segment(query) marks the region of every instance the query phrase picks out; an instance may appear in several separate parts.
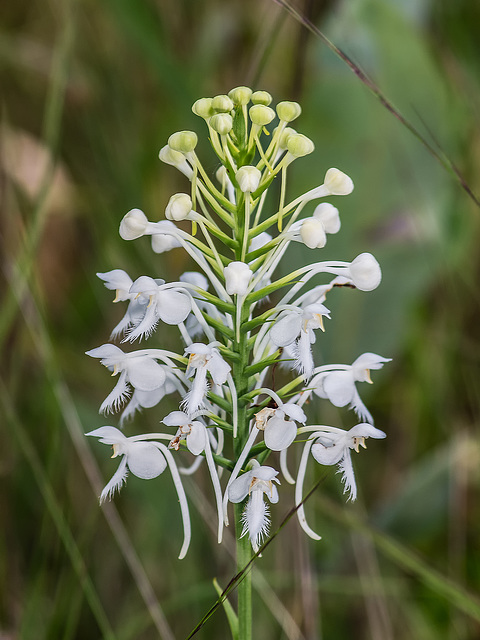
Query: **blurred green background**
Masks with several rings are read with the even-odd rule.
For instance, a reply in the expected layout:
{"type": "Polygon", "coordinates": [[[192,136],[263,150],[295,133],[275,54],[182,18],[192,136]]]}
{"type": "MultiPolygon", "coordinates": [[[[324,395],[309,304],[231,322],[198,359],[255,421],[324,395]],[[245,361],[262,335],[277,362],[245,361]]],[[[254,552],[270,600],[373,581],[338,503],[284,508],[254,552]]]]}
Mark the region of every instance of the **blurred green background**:
{"type": "MultiPolygon", "coordinates": [[[[271,0],[16,0],[0,8],[0,180],[1,284],[0,319],[2,416],[0,430],[0,640],[184,638],[215,599],[213,576],[225,587],[234,573],[231,538],[218,549],[210,526],[214,519],[209,478],[201,474],[186,482],[193,519],[193,542],[187,558],[180,563],[181,523],[173,485],[166,475],[149,483],[132,478],[114,503],[99,509],[97,495],[116,467],[98,444],[86,441],[82,434],[108,422],[96,412],[110,388],[107,372],[83,352],[103,343],[122,314],[94,273],[122,267],[134,277],[145,274],[173,279],[192,265],[180,250],[153,257],[146,239],[127,244],[118,237],[118,222],[131,207],[143,208],[151,220],[160,219],[170,195],[185,188],[184,177],[157,160],[158,151],[176,129],[193,129],[202,135],[199,151],[207,168],[215,169],[203,122],[191,113],[191,104],[199,97],[224,93],[241,83],[272,92],[276,100],[298,99],[304,110],[295,127],[316,141],[316,153],[295,163],[288,179],[292,197],[321,183],[325,170],[333,165],[353,176],[355,193],[339,202],[343,230],[330,239],[320,258],[349,259],[370,250],[383,265],[383,284],[373,293],[337,290],[328,298],[333,317],[318,347],[327,362],[351,362],[365,350],[394,358],[361,393],[387,438],[354,460],[361,498],[345,506],[338,475],[332,472],[306,506],[308,518],[324,538],[316,544],[305,536],[293,519],[268,548],[255,571],[255,638],[266,639],[474,640],[480,637],[479,606],[468,597],[480,589],[479,520],[479,270],[480,210],[458,182],[327,47],[271,0]]],[[[480,194],[480,5],[470,0],[354,0],[299,0],[295,6],[373,77],[380,88],[434,148],[455,164],[473,191],[480,194]]],[[[308,408],[311,419],[351,427],[356,418],[319,400],[308,408]]],[[[166,402],[127,425],[128,434],[153,429],[173,405],[166,402]]],[[[228,629],[221,609],[198,634],[198,638],[226,639],[228,629]]],[[[294,502],[291,488],[282,483],[283,501],[273,509],[274,529],[294,502]]],[[[289,264],[304,264],[320,256],[297,244],[291,248],[289,264]]],[[[162,344],[177,340],[174,330],[161,332],[162,344]]],[[[322,472],[312,466],[306,487],[322,472]]]]}

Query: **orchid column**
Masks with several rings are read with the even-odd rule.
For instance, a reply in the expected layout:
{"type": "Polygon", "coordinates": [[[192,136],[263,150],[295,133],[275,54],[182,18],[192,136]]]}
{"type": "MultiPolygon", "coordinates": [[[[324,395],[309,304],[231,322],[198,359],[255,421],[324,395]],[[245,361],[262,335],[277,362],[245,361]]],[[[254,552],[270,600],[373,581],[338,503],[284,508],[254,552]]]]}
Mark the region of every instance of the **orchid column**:
{"type": "MultiPolygon", "coordinates": [[[[169,470],[178,496],[185,535],[179,558],[185,557],[191,537],[189,511],[181,476],[194,473],[206,462],[218,516],[217,540],[221,543],[224,527],[229,525],[229,503],[233,503],[237,549],[237,570],[243,569],[269,532],[269,505],[280,501],[278,470],[264,463],[270,458],[288,483],[294,484],[299,524],[312,539],[320,539],[307,523],[302,500],[305,471],[311,457],[321,465],[339,465],[348,497],[356,499],[356,485],[350,451],[365,447],[365,438],[385,438],[359,396],[356,383],[371,382],[370,370],[380,368],[389,360],[372,353],[361,354],[350,364],[316,364],[312,347],[330,314],[325,302],[332,288],[347,286],[369,292],[381,283],[380,267],[372,255],[364,252],[350,262],[317,260],[275,281],[275,272],[291,242],[300,242],[316,252],[341,228],[338,208],[322,199],[350,194],[354,187],[351,179],[336,168],[327,169],[323,183],[291,201],[287,201],[287,172],[292,163],[314,151],[313,142],[288,126],[302,111],[296,102],[280,102],[273,110],[269,93],[238,86],[227,95],[199,99],[192,110],[206,122],[211,145],[220,165],[214,178],[209,176],[196,152],[197,136],[192,130],[174,133],[160,152],[160,159],[181,171],[188,182],[186,192],[172,195],[165,210],[165,220],[152,223],[140,209],[132,209],[122,220],[119,233],[125,241],[150,236],[154,254],[181,248],[187,252],[197,269],[180,275],[178,281],[168,283],[152,274],[132,278],[120,268],[98,274],[107,288],[116,291],[115,302],[127,302],[126,312],[110,336],[126,344],[148,339],[150,347],[127,352],[109,343],[87,352],[120,378],[100,408],[105,414],[121,410],[120,428],[139,411],[156,407],[166,395],[177,394],[179,408],[160,420],[167,430],[128,437],[111,424],[88,433],[113,446],[114,456],[122,456],[120,465],[103,491],[101,500],[112,497],[125,481],[129,471],[140,479],[154,479],[169,470]],[[313,396],[339,407],[349,406],[361,420],[347,431],[324,424],[309,424],[303,406],[313,396]],[[177,326],[183,346],[179,351],[166,349],[154,336],[159,323],[177,326]],[[294,377],[279,389],[273,388],[273,368],[280,364],[294,371],[294,377]],[[296,478],[290,473],[286,453],[297,443],[303,446],[296,478]],[[281,188],[278,202],[273,207],[266,194],[275,179],[281,188]],[[313,201],[317,205],[311,213],[299,218],[313,201]]],[[[249,573],[238,586],[238,619],[230,618],[233,636],[243,640],[252,639],[251,582],[249,573]]]]}

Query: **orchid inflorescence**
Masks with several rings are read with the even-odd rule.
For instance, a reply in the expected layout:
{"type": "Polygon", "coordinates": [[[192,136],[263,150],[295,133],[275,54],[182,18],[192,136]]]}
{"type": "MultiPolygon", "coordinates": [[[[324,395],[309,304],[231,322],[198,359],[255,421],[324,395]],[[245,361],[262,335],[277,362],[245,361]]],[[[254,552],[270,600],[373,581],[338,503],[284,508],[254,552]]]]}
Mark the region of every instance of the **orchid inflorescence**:
{"type": "Polygon", "coordinates": [[[339,210],[331,203],[321,202],[308,217],[299,218],[308,203],[331,196],[348,195],[353,191],[353,180],[336,168],[327,169],[323,184],[288,202],[286,198],[287,170],[291,163],[315,150],[312,141],[289,126],[302,112],[296,102],[281,102],[272,110],[270,93],[238,87],[226,95],[199,99],[193,106],[193,112],[205,120],[211,145],[220,163],[213,182],[196,154],[197,136],[192,130],[174,133],[160,152],[159,159],[181,171],[191,184],[187,192],[171,196],[162,221],[152,223],[140,209],[130,210],[120,223],[120,236],[127,241],[150,235],[153,252],[162,253],[181,246],[190,256],[199,271],[185,272],[176,283],[145,275],[134,280],[122,269],[97,274],[107,288],[116,291],[115,302],[126,303],[125,314],[110,336],[125,345],[150,338],[162,323],[177,326],[185,345],[181,353],[154,347],[128,351],[109,343],[86,352],[107,367],[119,380],[100,407],[103,414],[121,411],[120,427],[138,411],[158,405],[166,395],[180,396],[178,408],[162,419],[163,431],[127,437],[114,426],[103,426],[87,434],[113,447],[114,456],[122,456],[119,467],[102,492],[101,501],[112,497],[125,481],[129,471],[139,478],[152,479],[169,469],[177,492],[184,526],[184,539],[179,558],[185,557],[191,536],[188,505],[180,476],[196,472],[204,460],[210,473],[218,515],[218,543],[228,522],[228,503],[244,503],[239,535],[247,535],[255,552],[269,531],[269,505],[279,502],[279,471],[264,463],[276,451],[282,476],[295,487],[297,513],[301,526],[311,538],[320,538],[307,524],[302,502],[305,473],[310,454],[320,465],[339,465],[348,498],[355,500],[357,491],[350,452],[365,446],[365,438],[385,438],[385,433],[377,429],[357,390],[357,382],[371,382],[369,370],[381,368],[388,359],[371,353],[361,354],[352,364],[316,364],[311,348],[330,313],[325,301],[333,287],[350,287],[369,292],[379,285],[382,271],[372,254],[362,253],[352,261],[315,261],[275,280],[274,273],[291,242],[300,242],[313,250],[322,248],[340,228],[339,210]],[[348,431],[325,425],[309,425],[303,406],[314,396],[328,400],[337,407],[350,406],[361,421],[348,431]],[[297,442],[304,446],[296,478],[288,470],[287,451],[297,442]],[[280,364],[296,372],[295,378],[274,390],[272,371],[280,364]],[[281,188],[275,212],[266,196],[275,179],[281,188]],[[182,451],[194,457],[187,467],[177,464],[182,451]],[[284,294],[275,305],[270,301],[281,289],[284,294]],[[327,282],[308,287],[318,275],[327,282]],[[223,470],[231,473],[222,490],[223,470]]]}

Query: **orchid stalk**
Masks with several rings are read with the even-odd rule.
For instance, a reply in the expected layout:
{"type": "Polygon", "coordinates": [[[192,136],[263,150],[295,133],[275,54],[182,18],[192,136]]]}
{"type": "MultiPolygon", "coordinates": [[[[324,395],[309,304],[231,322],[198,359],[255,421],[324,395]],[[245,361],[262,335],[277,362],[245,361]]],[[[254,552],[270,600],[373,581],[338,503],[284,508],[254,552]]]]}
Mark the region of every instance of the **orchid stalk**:
{"type": "MultiPolygon", "coordinates": [[[[198,270],[179,275],[176,282],[165,282],[154,270],[135,279],[119,268],[97,274],[107,288],[116,292],[114,303],[125,304],[124,315],[110,335],[130,350],[109,343],[87,351],[119,379],[101,406],[102,413],[120,413],[120,428],[142,410],[155,408],[164,427],[159,432],[128,436],[109,424],[87,433],[113,448],[114,456],[122,456],[119,466],[101,494],[101,501],[112,498],[125,482],[129,473],[141,479],[160,482],[169,470],[178,496],[184,533],[179,559],[185,557],[191,537],[189,510],[181,476],[208,471],[218,518],[218,543],[233,511],[237,548],[237,571],[242,570],[270,533],[270,512],[282,498],[281,476],[294,485],[299,524],[314,540],[321,537],[308,526],[302,501],[305,472],[312,457],[317,464],[340,467],[345,490],[352,501],[357,493],[351,450],[358,452],[367,437],[383,438],[386,434],[373,426],[373,418],[360,397],[357,383],[371,382],[370,370],[380,369],[389,359],[370,353],[361,354],[350,364],[318,364],[313,346],[327,331],[331,317],[327,298],[337,285],[369,291],[381,284],[381,270],[373,255],[364,252],[352,260],[319,262],[315,253],[311,263],[275,280],[275,272],[293,242],[303,243],[308,250],[319,251],[340,228],[339,209],[323,199],[352,193],[353,181],[337,168],[327,168],[322,184],[288,201],[287,175],[293,165],[314,151],[314,142],[287,126],[302,113],[297,102],[280,102],[273,110],[269,93],[238,86],[226,95],[198,99],[192,111],[206,122],[210,144],[220,166],[212,177],[197,154],[198,135],[192,131],[174,132],[158,157],[185,175],[185,192],[172,195],[165,210],[165,220],[151,221],[139,208],[127,212],[119,226],[123,240],[144,242],[150,236],[153,254],[179,249],[186,251],[198,270]],[[361,422],[346,431],[327,425],[309,425],[308,411],[326,401],[355,410],[361,422]],[[161,330],[164,324],[178,327],[178,345],[165,350],[161,330]],[[291,380],[274,389],[272,371],[280,366],[295,372],[291,380]],[[287,454],[303,446],[296,477],[287,467],[287,454]],[[275,178],[281,181],[280,196],[275,206],[266,195],[275,178]],[[165,415],[160,408],[165,396],[175,397],[178,409],[165,415]],[[149,348],[131,348],[145,339],[149,348]],[[176,226],[184,220],[192,230],[176,226]],[[315,399],[306,414],[306,400],[315,399]],[[315,202],[314,212],[309,212],[309,202],[315,202]]],[[[252,640],[251,577],[248,573],[238,586],[238,640],[252,640]]]]}

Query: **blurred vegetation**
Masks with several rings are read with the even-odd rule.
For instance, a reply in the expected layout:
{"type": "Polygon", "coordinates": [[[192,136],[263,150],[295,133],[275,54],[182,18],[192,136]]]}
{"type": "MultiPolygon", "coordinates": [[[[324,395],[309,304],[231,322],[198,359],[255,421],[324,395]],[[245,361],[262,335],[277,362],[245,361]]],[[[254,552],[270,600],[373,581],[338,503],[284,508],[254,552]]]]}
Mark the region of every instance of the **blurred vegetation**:
{"type": "MultiPolygon", "coordinates": [[[[255,638],[318,638],[470,640],[480,637],[478,606],[468,610],[468,594],[480,590],[478,485],[480,454],[478,431],[480,382],[479,279],[480,210],[456,180],[323,43],[298,24],[274,0],[103,0],[19,0],[2,4],[0,29],[1,133],[0,137],[1,277],[0,327],[2,408],[0,460],[0,636],[2,640],[113,638],[118,640],[185,637],[216,598],[212,578],[225,587],[232,575],[231,540],[218,549],[211,532],[210,481],[201,475],[187,483],[192,507],[194,537],[188,557],[179,563],[180,521],[174,492],[167,476],[148,483],[132,479],[115,502],[99,510],[97,496],[113,467],[81,434],[105,423],[96,411],[109,389],[105,371],[82,354],[105,342],[120,313],[94,273],[122,267],[135,277],[141,274],[175,277],[190,265],[180,250],[153,259],[144,242],[124,243],[117,234],[120,219],[131,207],[142,207],[151,219],[160,219],[170,194],[185,188],[182,176],[158,161],[157,152],[174,130],[190,128],[204,134],[204,124],[189,111],[193,100],[245,84],[270,91],[278,99],[299,99],[304,111],[297,127],[316,142],[315,154],[294,164],[288,189],[294,195],[319,184],[326,168],[336,165],[354,178],[355,192],[341,202],[342,232],[331,239],[322,256],[349,260],[362,251],[371,251],[383,265],[384,281],[376,292],[336,291],[329,300],[333,318],[319,347],[325,361],[350,362],[365,350],[394,358],[364,395],[377,423],[389,436],[355,461],[361,496],[356,505],[344,505],[339,479],[332,472],[305,508],[324,540],[313,544],[292,520],[268,548],[255,570],[255,638]]],[[[480,4],[466,0],[358,0],[354,2],[298,0],[296,7],[359,64],[427,140],[454,163],[474,193],[480,194],[480,39],[480,4]]],[[[355,418],[320,401],[309,407],[311,418],[351,426],[355,418]]],[[[229,631],[220,610],[197,637],[226,638],[229,631]]],[[[137,416],[132,431],[152,429],[172,406],[137,416]]],[[[299,245],[291,248],[291,263],[304,264],[313,254],[299,245]]],[[[277,525],[288,510],[286,501],[274,513],[277,525]]],[[[206,135],[199,153],[209,166],[206,135]]],[[[322,471],[312,466],[310,484],[322,471]]]]}

